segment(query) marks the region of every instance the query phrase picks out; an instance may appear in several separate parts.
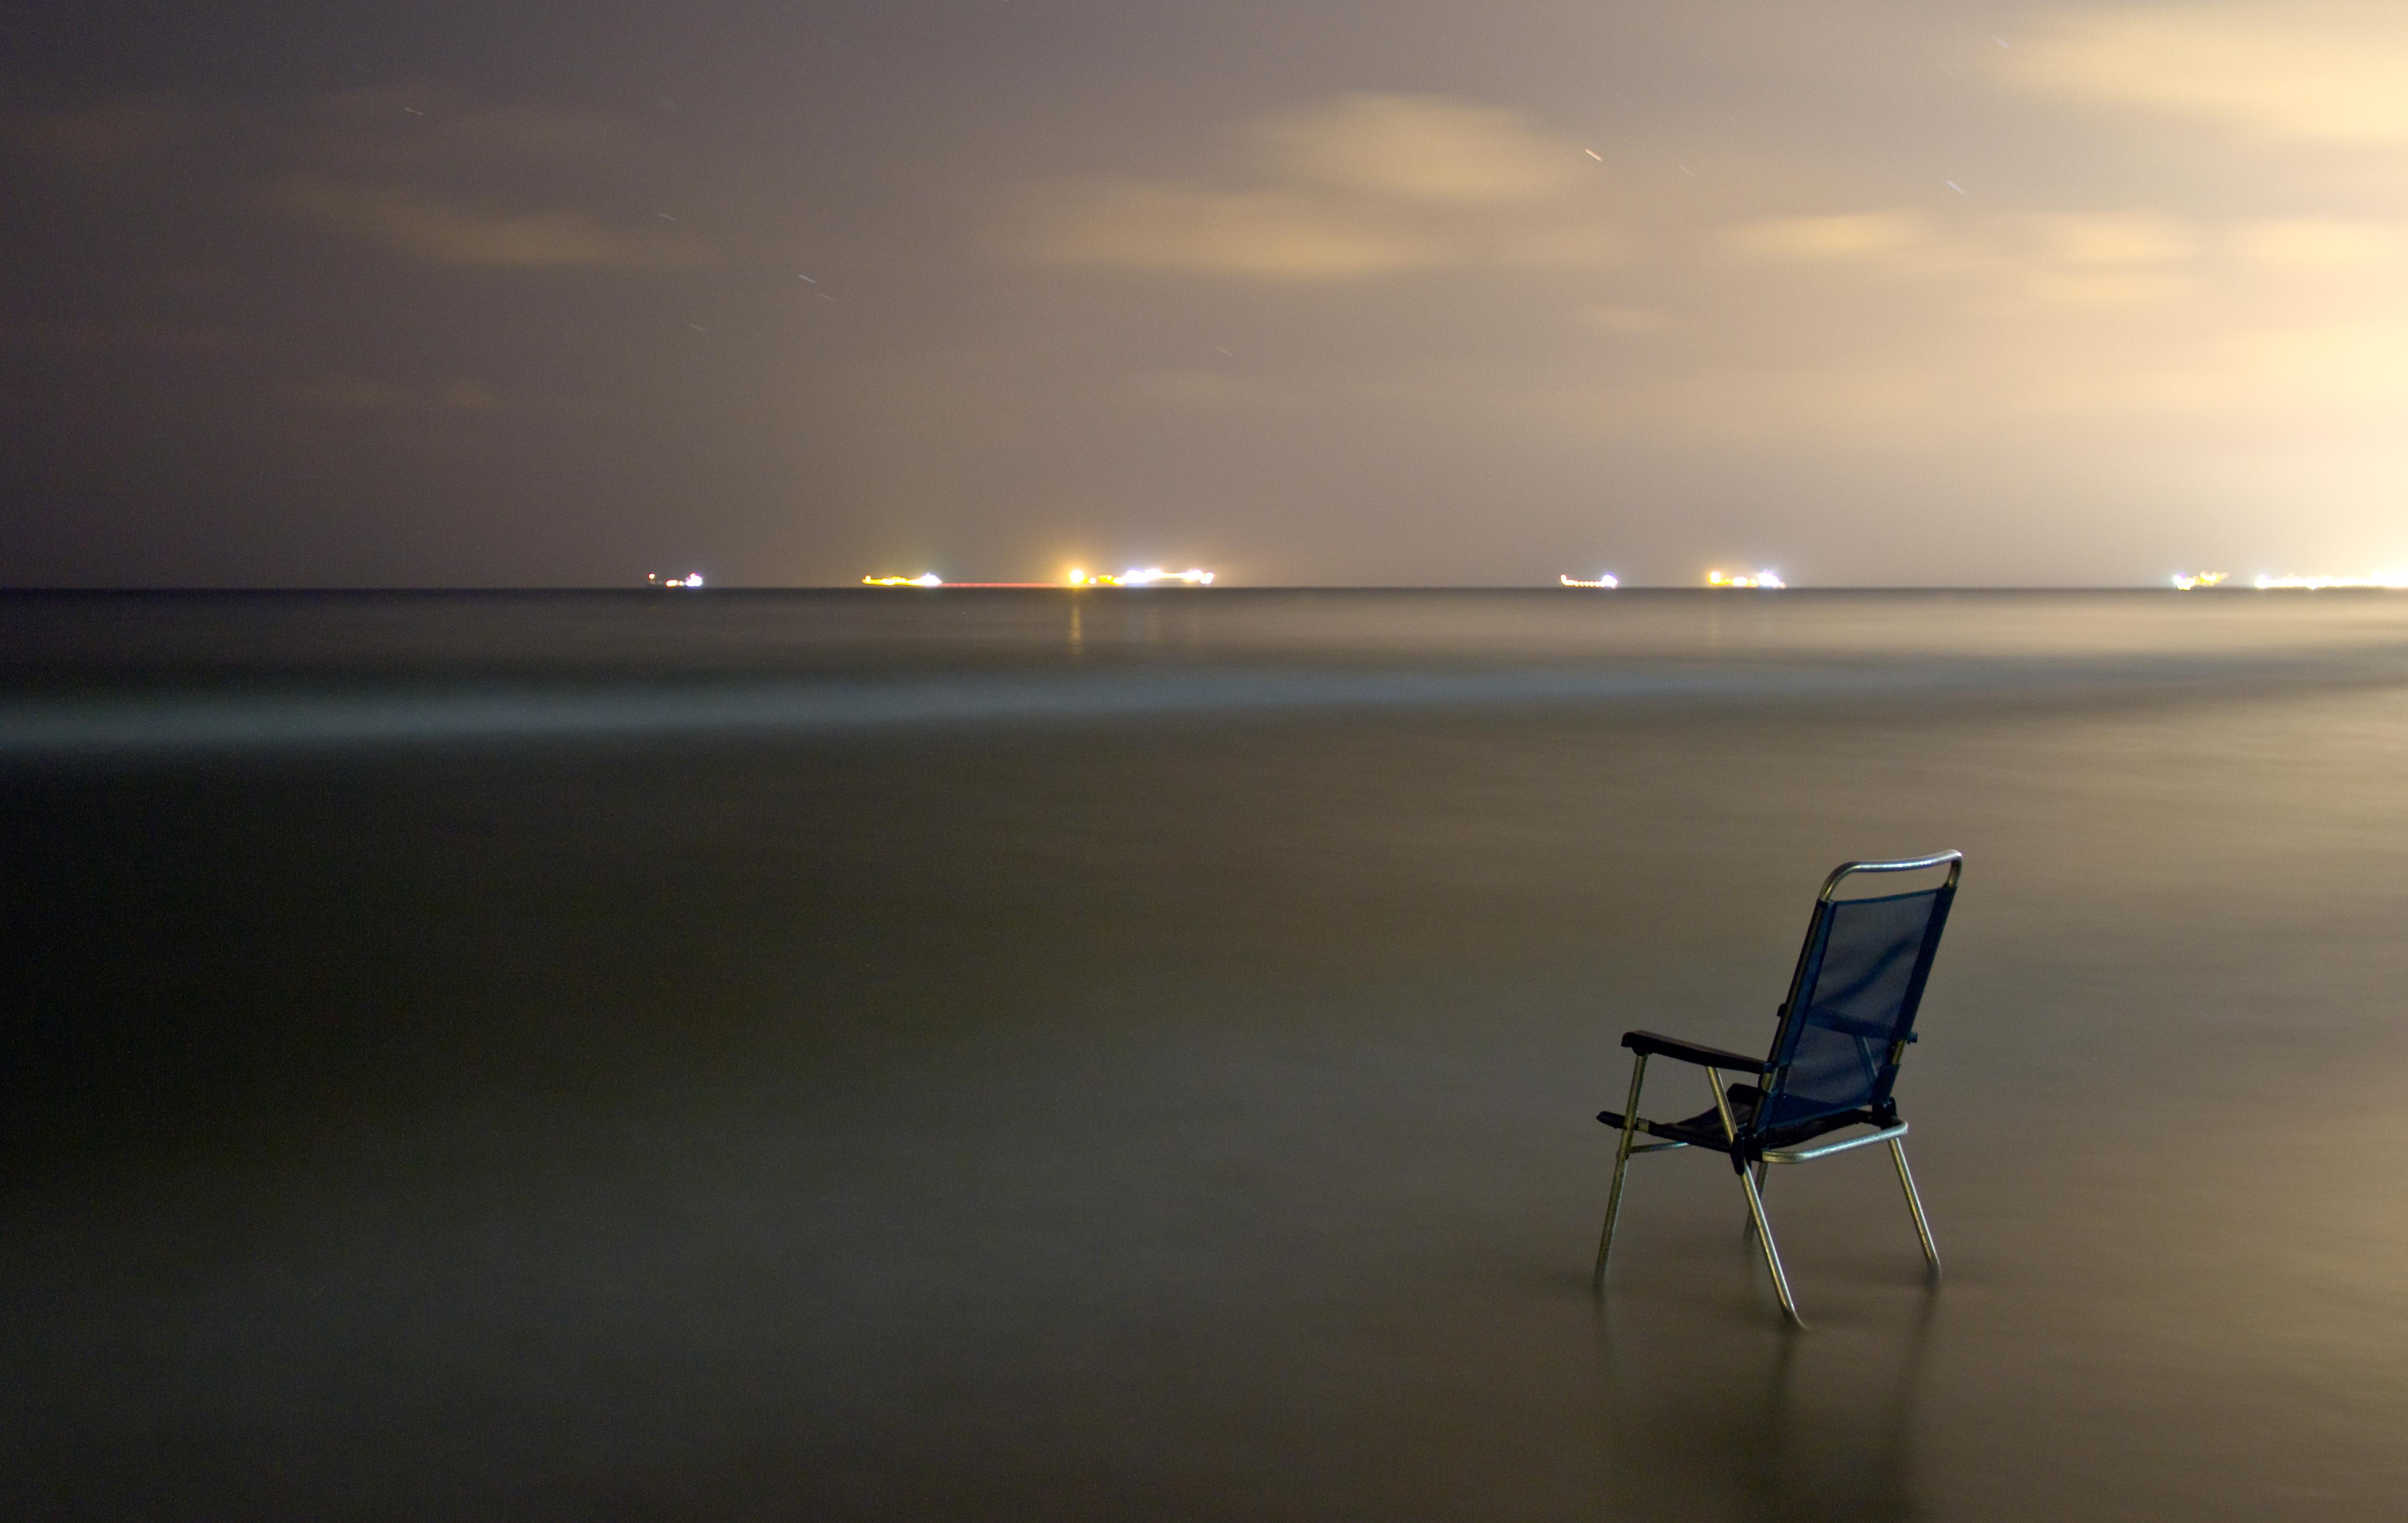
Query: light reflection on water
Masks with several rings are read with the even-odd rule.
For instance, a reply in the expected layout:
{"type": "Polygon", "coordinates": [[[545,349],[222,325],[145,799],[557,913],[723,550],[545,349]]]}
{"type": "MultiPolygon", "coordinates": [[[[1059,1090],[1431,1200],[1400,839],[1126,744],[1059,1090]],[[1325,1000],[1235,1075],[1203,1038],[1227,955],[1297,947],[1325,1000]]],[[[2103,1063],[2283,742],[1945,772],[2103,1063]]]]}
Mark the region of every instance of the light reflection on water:
{"type": "MultiPolygon", "coordinates": [[[[1785,603],[1745,634],[1756,661],[1925,673],[1920,685],[1732,702],[1385,705],[1111,722],[484,750],[467,745],[22,770],[9,782],[7,1216],[0,1230],[0,1494],[15,1516],[1669,1516],[1713,1518],[2385,1516],[2408,1472],[2408,1221],[2390,1160],[2404,1085],[2408,696],[2388,601],[2199,606],[2196,597],[1785,603]],[[1719,1159],[1640,1159],[1603,1307],[1585,1292],[1628,1026],[1742,1047],[1763,1041],[1815,884],[1836,860],[1964,848],[1965,884],[1899,1095],[1949,1277],[1930,1293],[1893,1177],[1877,1151],[1781,1172],[1769,1200],[1812,1334],[1784,1336],[1719,1159]]],[[[1166,605],[1158,638],[1257,650],[1279,671],[1425,671],[1489,663],[1595,675],[1503,601],[1388,598],[1363,633],[1313,604],[1166,605]]],[[[481,611],[510,660],[458,649],[406,675],[456,684],[598,666],[782,678],[761,629],[652,651],[575,600],[552,638],[538,605],[481,611]]],[[[460,633],[388,608],[314,679],[373,686],[460,633]]],[[[815,681],[917,648],[928,681],[982,645],[954,629],[791,663],[815,681]]],[[[1664,598],[1666,625],[1651,671],[1719,672],[1698,606],[1664,598]]],[[[27,690],[102,697],[151,665],[59,658],[27,690]]],[[[1091,659],[1137,636],[1087,611],[1091,659]]],[[[289,672],[306,639],[251,655],[289,672]]]]}

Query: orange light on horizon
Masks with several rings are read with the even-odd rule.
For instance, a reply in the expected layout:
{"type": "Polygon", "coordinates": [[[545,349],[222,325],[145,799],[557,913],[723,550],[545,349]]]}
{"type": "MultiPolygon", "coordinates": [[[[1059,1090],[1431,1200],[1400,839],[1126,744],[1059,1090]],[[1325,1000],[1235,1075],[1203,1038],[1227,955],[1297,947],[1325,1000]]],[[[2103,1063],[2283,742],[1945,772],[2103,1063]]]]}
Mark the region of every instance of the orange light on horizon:
{"type": "MultiPolygon", "coordinates": [[[[915,577],[893,576],[863,576],[862,584],[885,587],[1018,588],[1022,589],[1101,587],[1106,586],[1144,587],[1165,582],[1205,587],[1215,581],[1215,573],[1197,568],[1176,572],[1158,567],[1130,569],[1118,576],[1089,572],[1082,568],[1072,568],[1062,582],[947,582],[929,571],[915,577]]],[[[701,585],[697,576],[691,584],[701,585]]]]}
{"type": "Polygon", "coordinates": [[[1113,581],[1115,584],[1125,586],[1143,586],[1167,582],[1173,582],[1190,585],[1210,585],[1214,580],[1213,573],[1197,568],[1173,573],[1160,567],[1143,568],[1130,568],[1113,581]]]}
{"type": "Polygon", "coordinates": [[[2408,570],[2378,570],[2365,577],[2310,575],[2258,576],[2253,584],[2258,590],[2290,590],[2358,589],[2408,590],[2408,570]]]}
{"type": "Polygon", "coordinates": [[[1132,568],[1116,576],[1101,573],[1090,573],[1082,568],[1073,568],[1068,574],[1064,584],[1072,587],[1143,587],[1167,582],[1194,586],[1209,586],[1216,580],[1213,572],[1198,568],[1174,572],[1160,567],[1132,568]]]}

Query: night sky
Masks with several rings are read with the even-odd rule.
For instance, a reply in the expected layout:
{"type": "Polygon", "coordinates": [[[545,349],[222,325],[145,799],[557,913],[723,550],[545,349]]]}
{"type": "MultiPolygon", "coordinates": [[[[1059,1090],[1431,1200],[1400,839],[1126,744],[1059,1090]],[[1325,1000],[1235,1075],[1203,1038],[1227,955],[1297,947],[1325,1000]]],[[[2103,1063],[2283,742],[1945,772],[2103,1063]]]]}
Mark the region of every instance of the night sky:
{"type": "Polygon", "coordinates": [[[697,569],[717,584],[850,583],[867,572],[1054,580],[1069,566],[1208,565],[1229,582],[1514,584],[1614,569],[1627,582],[1694,585],[1709,567],[1776,567],[1795,584],[2135,584],[2184,568],[2358,573],[2407,563],[2408,8],[2390,2],[2109,5],[1335,0],[899,0],[658,5],[329,0],[223,7],[95,0],[8,11],[0,25],[0,582],[17,585],[618,585],[697,569]]]}

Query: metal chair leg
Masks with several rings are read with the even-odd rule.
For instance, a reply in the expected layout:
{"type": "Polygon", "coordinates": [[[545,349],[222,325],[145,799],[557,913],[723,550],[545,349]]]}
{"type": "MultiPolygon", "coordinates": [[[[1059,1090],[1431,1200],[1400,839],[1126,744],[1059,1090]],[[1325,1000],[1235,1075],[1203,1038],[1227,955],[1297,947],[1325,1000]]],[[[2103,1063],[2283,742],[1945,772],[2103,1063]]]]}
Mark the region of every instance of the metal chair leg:
{"type": "MultiPolygon", "coordinates": [[[[1763,1207],[1755,1169],[1764,1167],[1765,1159],[1753,1166],[1742,1162],[1737,1171],[1749,1205],[1750,1217],[1788,1325],[1802,1330],[1805,1327],[1791,1293],[1763,1207]]],[[[1709,1066],[1705,1072],[1713,1096],[1716,1111],[1727,1138],[1736,1146],[1739,1136],[1720,1071],[1709,1066]]]]}
{"type": "Polygon", "coordinates": [[[1592,1280],[1592,1291],[1602,1292],[1636,1128],[1647,1054],[1635,1055],[1633,1071],[1592,1280]]]}
{"type": "Polygon", "coordinates": [[[1936,1277],[1941,1273],[1941,1258],[1903,1150],[1902,1140],[1894,1138],[1888,1144],[1930,1272],[1936,1277]]]}
{"type": "Polygon", "coordinates": [[[1793,1298],[1762,1203],[1761,1196],[1752,1173],[1742,1168],[1740,1177],[1747,1197],[1751,1215],[1762,1251],[1785,1318],[1791,1326],[1802,1330],[1806,1326],[1793,1298]]]}

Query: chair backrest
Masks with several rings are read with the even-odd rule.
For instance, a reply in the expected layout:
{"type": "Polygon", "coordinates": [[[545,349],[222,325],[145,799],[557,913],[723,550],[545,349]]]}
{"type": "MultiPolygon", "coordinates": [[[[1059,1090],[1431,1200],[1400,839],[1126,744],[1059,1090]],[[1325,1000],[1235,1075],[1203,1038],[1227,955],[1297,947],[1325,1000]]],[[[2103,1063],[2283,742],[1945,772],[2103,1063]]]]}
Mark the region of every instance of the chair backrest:
{"type": "Polygon", "coordinates": [[[1820,892],[1769,1058],[1765,1102],[1758,1108],[1754,1131],[1763,1132],[1862,1109],[1885,1117],[1891,1114],[1890,1096],[1961,872],[1961,854],[1952,851],[1923,858],[1843,864],[1828,877],[1820,892]],[[1902,872],[1946,866],[1945,881],[1934,887],[1883,897],[1839,898],[1836,893],[1844,881],[1857,874],[1902,872]]]}

